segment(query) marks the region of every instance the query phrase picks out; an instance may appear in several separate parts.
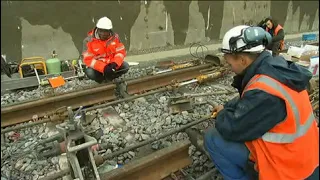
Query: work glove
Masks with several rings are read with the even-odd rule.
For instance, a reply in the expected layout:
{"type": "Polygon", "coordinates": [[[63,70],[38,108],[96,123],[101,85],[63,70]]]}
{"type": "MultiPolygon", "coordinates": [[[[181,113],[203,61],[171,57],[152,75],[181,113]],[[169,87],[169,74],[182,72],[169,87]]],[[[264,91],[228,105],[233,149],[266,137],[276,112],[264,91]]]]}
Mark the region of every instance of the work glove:
{"type": "Polygon", "coordinates": [[[240,95],[242,94],[242,85],[243,75],[237,75],[233,77],[233,81],[231,85],[231,86],[237,89],[240,95]]]}
{"type": "Polygon", "coordinates": [[[109,64],[105,67],[104,72],[104,74],[113,74],[115,72],[117,65],[117,64],[113,62],[109,64]]]}

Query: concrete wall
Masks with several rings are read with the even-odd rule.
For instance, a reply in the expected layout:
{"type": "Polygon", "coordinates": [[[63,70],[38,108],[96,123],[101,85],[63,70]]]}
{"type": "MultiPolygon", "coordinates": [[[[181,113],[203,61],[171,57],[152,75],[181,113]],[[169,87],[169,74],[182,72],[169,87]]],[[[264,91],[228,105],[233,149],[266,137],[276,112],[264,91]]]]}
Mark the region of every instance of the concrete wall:
{"type": "Polygon", "coordinates": [[[118,32],[128,50],[139,50],[160,47],[187,45],[193,42],[206,42],[221,39],[226,31],[233,26],[241,24],[256,24],[264,18],[270,15],[277,19],[284,27],[286,33],[293,33],[318,30],[319,26],[318,7],[320,1],[121,1],[116,1],[1,1],[1,53],[7,55],[7,59],[19,60],[23,57],[38,56],[50,57],[51,50],[56,50],[62,60],[78,57],[82,47],[82,42],[89,30],[94,27],[96,20],[103,16],[107,16],[112,19],[115,31],[118,32]]]}

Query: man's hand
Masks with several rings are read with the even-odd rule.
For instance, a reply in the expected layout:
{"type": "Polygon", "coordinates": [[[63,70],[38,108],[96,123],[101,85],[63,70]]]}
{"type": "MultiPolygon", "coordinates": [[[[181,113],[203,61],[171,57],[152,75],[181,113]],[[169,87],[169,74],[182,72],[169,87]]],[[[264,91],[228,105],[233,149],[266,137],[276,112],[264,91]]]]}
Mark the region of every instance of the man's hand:
{"type": "Polygon", "coordinates": [[[104,74],[113,74],[115,72],[117,64],[115,63],[110,63],[110,64],[106,66],[104,70],[104,74]]]}
{"type": "Polygon", "coordinates": [[[225,108],[224,107],[223,105],[219,105],[217,106],[213,109],[213,113],[214,112],[218,113],[225,108]]]}

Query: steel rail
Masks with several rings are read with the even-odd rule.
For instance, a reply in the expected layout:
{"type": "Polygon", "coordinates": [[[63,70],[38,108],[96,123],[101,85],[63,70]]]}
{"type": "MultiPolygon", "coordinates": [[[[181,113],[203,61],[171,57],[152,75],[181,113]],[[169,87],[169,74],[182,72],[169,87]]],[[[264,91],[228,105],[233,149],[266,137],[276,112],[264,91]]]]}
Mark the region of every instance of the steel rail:
{"type": "MultiPolygon", "coordinates": [[[[1,108],[1,127],[4,127],[21,123],[31,121],[33,120],[33,116],[36,115],[40,118],[53,114],[59,108],[64,107],[71,106],[75,109],[81,106],[89,106],[97,104],[102,103],[116,99],[115,90],[116,92],[116,84],[107,84],[107,85],[70,93],[64,94],[57,96],[45,98],[42,98],[38,100],[6,107],[1,108]]],[[[140,93],[170,85],[174,82],[179,82],[192,79],[200,75],[201,75],[201,70],[209,68],[213,65],[210,64],[204,64],[192,67],[174,71],[162,74],[144,77],[137,79],[130,80],[127,82],[127,90],[129,94],[133,94],[140,93]]]]}

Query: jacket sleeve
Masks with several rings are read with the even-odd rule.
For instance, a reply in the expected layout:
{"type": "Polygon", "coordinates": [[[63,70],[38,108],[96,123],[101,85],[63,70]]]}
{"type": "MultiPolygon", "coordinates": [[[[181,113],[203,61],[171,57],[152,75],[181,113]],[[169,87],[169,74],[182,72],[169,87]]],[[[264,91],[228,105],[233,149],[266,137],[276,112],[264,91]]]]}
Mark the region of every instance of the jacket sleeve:
{"type": "Polygon", "coordinates": [[[87,43],[87,50],[82,53],[84,64],[88,67],[92,68],[97,71],[101,73],[104,73],[104,69],[107,64],[102,61],[95,59],[95,55],[91,48],[90,48],[87,43]]]}
{"type": "Polygon", "coordinates": [[[224,107],[228,107],[235,108],[238,103],[240,100],[240,99],[238,96],[234,98],[224,104],[224,107]]]}
{"type": "Polygon", "coordinates": [[[276,42],[280,41],[284,39],[284,30],[282,29],[281,28],[278,32],[278,34],[272,38],[272,42],[276,42]]]}
{"type": "Polygon", "coordinates": [[[246,92],[243,97],[239,100],[232,103],[228,103],[218,114],[216,121],[216,127],[219,133],[227,140],[239,142],[251,141],[261,137],[261,136],[267,132],[276,125],[284,120],[286,116],[286,109],[285,102],[281,99],[265,92],[260,90],[251,90],[246,92]]]}
{"type": "Polygon", "coordinates": [[[83,45],[82,52],[83,52],[87,51],[88,47],[87,49],[87,44],[91,39],[92,37],[89,36],[87,37],[83,40],[83,45]]]}
{"type": "Polygon", "coordinates": [[[124,44],[120,42],[119,42],[115,44],[113,48],[113,51],[114,55],[112,60],[111,58],[111,62],[115,62],[117,64],[117,68],[119,68],[123,63],[124,59],[126,55],[126,52],[124,44]]]}

